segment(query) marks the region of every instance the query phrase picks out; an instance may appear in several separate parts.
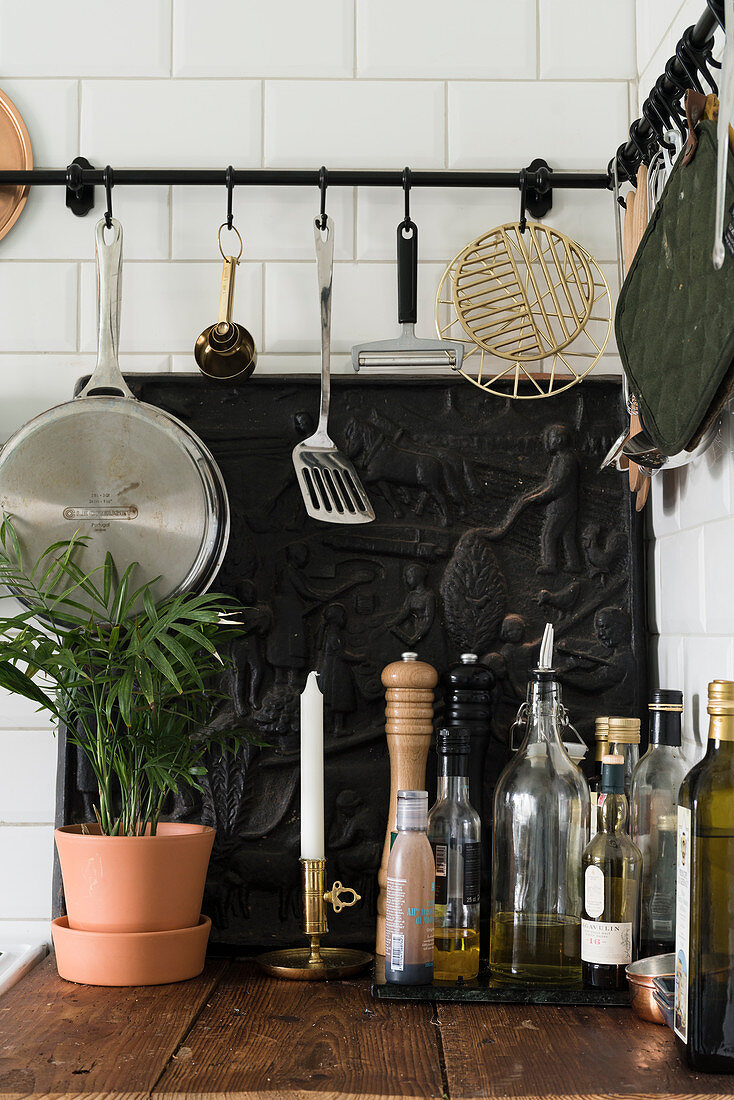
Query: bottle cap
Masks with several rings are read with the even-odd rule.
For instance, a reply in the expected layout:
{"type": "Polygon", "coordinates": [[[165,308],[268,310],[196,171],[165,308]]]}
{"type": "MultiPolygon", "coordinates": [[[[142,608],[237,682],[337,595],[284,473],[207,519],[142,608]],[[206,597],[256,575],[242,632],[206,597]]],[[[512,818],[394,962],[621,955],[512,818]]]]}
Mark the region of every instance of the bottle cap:
{"type": "Polygon", "coordinates": [[[609,726],[609,731],[608,742],[611,744],[639,744],[640,740],[640,719],[627,717],[612,716],[608,718],[609,726]]]}
{"type": "Polygon", "coordinates": [[[656,711],[678,713],[682,713],[683,709],[683,695],[682,691],[675,689],[656,689],[651,692],[651,697],[648,706],[649,711],[656,711]]]}
{"type": "Polygon", "coordinates": [[[462,664],[475,664],[478,660],[477,654],[471,653],[466,653],[461,655],[460,659],[462,664]]]}
{"type": "Polygon", "coordinates": [[[436,751],[442,755],[469,755],[471,750],[471,734],[468,728],[460,726],[450,728],[445,726],[438,729],[436,735],[436,751]]]}
{"type": "Polygon", "coordinates": [[[418,653],[410,651],[406,651],[401,654],[401,659],[404,661],[418,661],[418,653]]]}
{"type": "Polygon", "coordinates": [[[734,681],[724,680],[716,680],[708,684],[708,714],[713,715],[734,715],[734,681]]]}
{"type": "Polygon", "coordinates": [[[650,713],[649,732],[649,741],[653,745],[681,746],[681,717],[683,709],[683,693],[676,689],[656,689],[651,693],[651,697],[648,707],[650,713]]]}
{"type": "Polygon", "coordinates": [[[601,787],[602,793],[609,794],[624,794],[624,757],[617,755],[606,755],[602,758],[601,781],[601,787]]]}
{"type": "Polygon", "coordinates": [[[412,790],[398,790],[396,822],[397,829],[420,830],[425,830],[427,825],[428,805],[428,791],[412,790]]]}
{"type": "Polygon", "coordinates": [[[595,719],[595,738],[597,742],[605,742],[609,740],[609,716],[600,716],[595,719]]]}

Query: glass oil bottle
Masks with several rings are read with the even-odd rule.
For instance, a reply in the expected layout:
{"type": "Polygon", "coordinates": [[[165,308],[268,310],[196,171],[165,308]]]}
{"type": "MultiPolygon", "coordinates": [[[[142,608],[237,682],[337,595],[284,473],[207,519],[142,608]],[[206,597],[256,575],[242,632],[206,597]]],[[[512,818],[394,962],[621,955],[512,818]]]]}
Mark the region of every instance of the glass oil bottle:
{"type": "Polygon", "coordinates": [[[490,954],[491,979],[493,984],[581,987],[580,927],[582,906],[581,889],[581,860],[588,839],[589,793],[585,779],[562,745],[559,688],[552,662],[552,628],[549,624],[544,637],[539,666],[533,671],[524,741],[500,777],[495,792],[493,825],[492,892],[490,954]]]}
{"type": "Polygon", "coordinates": [[[434,852],[436,871],[434,943],[434,980],[448,981],[471,980],[477,977],[479,967],[480,871],[481,824],[479,815],[470,803],[468,771],[471,748],[470,730],[459,728],[440,728],[437,733],[438,777],[437,800],[429,813],[427,834],[434,852]]]}
{"type": "Polygon", "coordinates": [[[637,765],[632,778],[630,801],[632,839],[641,851],[643,859],[641,892],[640,958],[672,952],[675,946],[676,858],[676,837],[678,793],[689,766],[681,748],[682,691],[658,689],[653,691],[649,705],[649,748],[637,765]]]}

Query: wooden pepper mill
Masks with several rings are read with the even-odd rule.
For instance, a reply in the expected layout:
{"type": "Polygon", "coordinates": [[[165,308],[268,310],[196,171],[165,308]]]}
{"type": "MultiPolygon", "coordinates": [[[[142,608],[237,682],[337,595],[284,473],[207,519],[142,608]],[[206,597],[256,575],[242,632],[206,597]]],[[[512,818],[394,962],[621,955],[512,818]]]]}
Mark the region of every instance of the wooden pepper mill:
{"type": "Polygon", "coordinates": [[[436,670],[429,664],[419,661],[415,653],[405,652],[401,660],[387,665],[382,672],[382,683],[386,689],[386,731],[391,770],[391,786],[387,829],[378,879],[379,891],[377,906],[377,954],[385,955],[385,929],[387,866],[396,819],[398,790],[425,790],[427,756],[433,731],[434,691],[438,678],[436,670]]]}

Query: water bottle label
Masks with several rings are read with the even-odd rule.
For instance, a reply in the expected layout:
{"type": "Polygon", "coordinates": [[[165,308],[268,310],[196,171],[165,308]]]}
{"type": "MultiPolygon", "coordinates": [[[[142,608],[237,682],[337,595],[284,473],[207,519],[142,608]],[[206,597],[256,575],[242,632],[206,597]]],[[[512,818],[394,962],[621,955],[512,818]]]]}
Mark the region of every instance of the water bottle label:
{"type": "Polygon", "coordinates": [[[674,1031],[684,1043],[687,1042],[688,1018],[690,910],[691,814],[690,809],[678,806],[676,918],[675,983],[674,1018],[674,1031]]]}

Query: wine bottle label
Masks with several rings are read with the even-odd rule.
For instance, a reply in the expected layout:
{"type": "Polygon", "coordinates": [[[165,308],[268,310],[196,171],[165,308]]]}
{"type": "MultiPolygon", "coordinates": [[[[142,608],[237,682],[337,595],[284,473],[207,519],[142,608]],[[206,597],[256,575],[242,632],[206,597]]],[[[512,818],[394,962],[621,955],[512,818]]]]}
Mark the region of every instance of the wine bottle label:
{"type": "Polygon", "coordinates": [[[688,1018],[690,909],[691,878],[690,874],[691,852],[691,809],[678,806],[676,915],[675,986],[674,1017],[674,1031],[683,1042],[687,1042],[688,1018]]]}
{"type": "Polygon", "coordinates": [[[590,791],[590,826],[589,839],[592,840],[598,831],[598,791],[590,791]]]}
{"type": "Polygon", "coordinates": [[[596,919],[601,916],[604,910],[604,876],[600,867],[591,865],[586,868],[584,879],[584,901],[586,912],[590,918],[596,919]]]}
{"type": "Polygon", "coordinates": [[[467,905],[479,904],[480,900],[480,844],[476,842],[465,842],[464,847],[464,875],[463,902],[467,905]]]}
{"type": "Polygon", "coordinates": [[[607,922],[581,919],[581,955],[582,961],[599,964],[624,965],[632,962],[633,945],[632,922],[607,922]]]}
{"type": "Polygon", "coordinates": [[[477,842],[453,841],[447,843],[432,842],[436,868],[436,888],[435,901],[437,905],[447,905],[450,898],[459,898],[467,905],[478,904],[480,900],[480,844],[477,842]]]}

